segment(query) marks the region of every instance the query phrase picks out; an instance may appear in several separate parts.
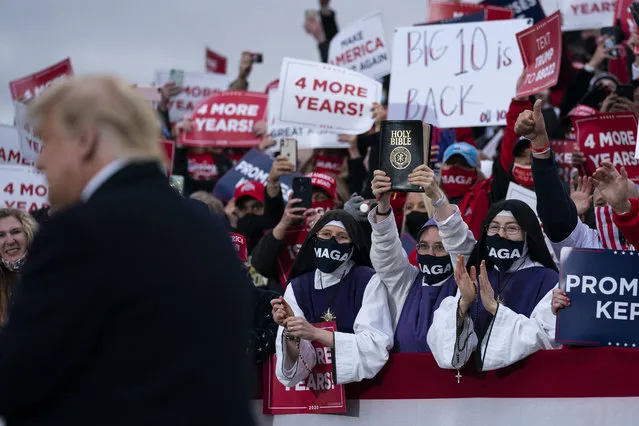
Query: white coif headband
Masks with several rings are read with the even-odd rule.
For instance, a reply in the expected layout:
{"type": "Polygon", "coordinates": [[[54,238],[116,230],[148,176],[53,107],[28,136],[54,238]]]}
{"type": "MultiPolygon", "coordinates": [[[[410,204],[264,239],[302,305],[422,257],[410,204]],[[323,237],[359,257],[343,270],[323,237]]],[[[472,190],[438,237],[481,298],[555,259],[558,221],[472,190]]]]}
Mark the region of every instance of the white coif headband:
{"type": "Polygon", "coordinates": [[[506,210],[502,210],[495,216],[498,217],[514,217],[514,216],[510,211],[506,210]]]}
{"type": "Polygon", "coordinates": [[[324,225],[325,226],[334,226],[339,227],[345,230],[346,230],[344,225],[341,221],[333,220],[324,225]]]}

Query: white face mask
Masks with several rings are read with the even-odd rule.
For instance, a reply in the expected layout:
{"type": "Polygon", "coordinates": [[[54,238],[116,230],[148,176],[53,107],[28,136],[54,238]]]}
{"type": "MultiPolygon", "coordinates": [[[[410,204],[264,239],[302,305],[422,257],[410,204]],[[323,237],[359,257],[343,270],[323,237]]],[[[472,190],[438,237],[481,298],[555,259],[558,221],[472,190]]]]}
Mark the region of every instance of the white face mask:
{"type": "Polygon", "coordinates": [[[13,261],[7,261],[3,259],[0,259],[0,261],[9,271],[14,272],[19,272],[22,268],[23,267],[26,260],[26,253],[22,257],[17,260],[13,261]]]}

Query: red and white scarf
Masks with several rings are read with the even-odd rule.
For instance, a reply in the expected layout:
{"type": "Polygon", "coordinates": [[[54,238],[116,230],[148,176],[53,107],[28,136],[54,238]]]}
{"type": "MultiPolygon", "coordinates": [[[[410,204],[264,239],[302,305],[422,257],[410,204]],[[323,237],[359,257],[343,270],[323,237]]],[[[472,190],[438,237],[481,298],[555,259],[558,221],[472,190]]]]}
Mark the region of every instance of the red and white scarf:
{"type": "Polygon", "coordinates": [[[599,233],[599,237],[604,248],[614,250],[636,250],[632,245],[628,243],[613,221],[613,212],[611,206],[607,206],[603,207],[595,207],[595,213],[597,229],[599,233]]]}

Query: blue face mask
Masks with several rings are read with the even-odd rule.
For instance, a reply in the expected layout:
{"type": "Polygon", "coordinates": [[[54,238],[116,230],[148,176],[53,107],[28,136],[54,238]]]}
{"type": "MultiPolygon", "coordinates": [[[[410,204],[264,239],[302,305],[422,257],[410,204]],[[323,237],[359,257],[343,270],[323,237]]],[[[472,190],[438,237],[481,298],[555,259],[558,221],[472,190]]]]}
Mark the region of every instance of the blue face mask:
{"type": "Polygon", "coordinates": [[[314,246],[316,260],[315,261],[317,268],[324,273],[332,273],[343,264],[351,257],[353,250],[353,243],[340,244],[334,237],[327,240],[326,239],[316,238],[315,247],[314,246]]]}

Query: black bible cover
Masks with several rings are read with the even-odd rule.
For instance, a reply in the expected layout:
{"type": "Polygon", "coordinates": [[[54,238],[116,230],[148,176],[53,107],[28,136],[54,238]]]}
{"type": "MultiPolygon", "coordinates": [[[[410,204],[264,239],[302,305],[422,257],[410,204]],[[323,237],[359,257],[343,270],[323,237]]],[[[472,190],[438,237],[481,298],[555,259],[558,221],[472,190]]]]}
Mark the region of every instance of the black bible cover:
{"type": "Polygon", "coordinates": [[[426,160],[430,158],[430,147],[432,126],[417,120],[388,120],[381,123],[379,147],[379,169],[385,172],[391,179],[392,191],[399,192],[424,192],[422,187],[411,185],[408,180],[408,176],[418,165],[427,164],[426,160]]]}

